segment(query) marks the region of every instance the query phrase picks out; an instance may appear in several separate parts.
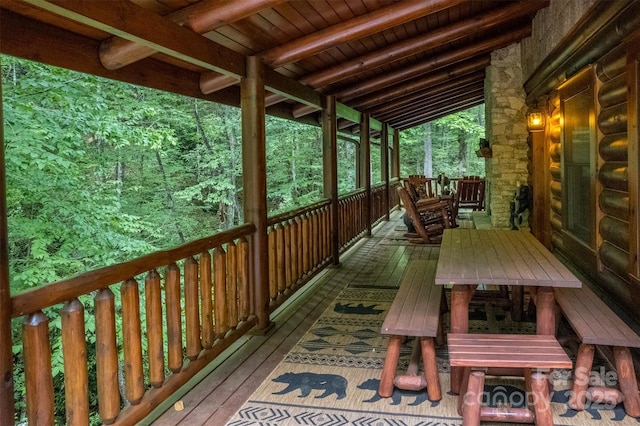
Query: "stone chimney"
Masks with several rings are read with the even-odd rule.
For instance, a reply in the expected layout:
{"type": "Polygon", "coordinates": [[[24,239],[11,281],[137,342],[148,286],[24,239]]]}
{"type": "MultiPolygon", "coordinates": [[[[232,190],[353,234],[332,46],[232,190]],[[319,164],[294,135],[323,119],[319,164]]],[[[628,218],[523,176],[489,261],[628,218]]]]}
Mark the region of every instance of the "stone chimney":
{"type": "Polygon", "coordinates": [[[514,44],[502,49],[494,51],[491,56],[491,65],[487,68],[485,85],[486,127],[486,137],[489,141],[492,151],[492,157],[486,159],[487,199],[487,210],[491,217],[492,227],[509,227],[510,205],[518,185],[526,185],[528,180],[527,161],[527,141],[525,92],[523,88],[524,81],[521,65],[521,51],[520,44],[514,44]]]}

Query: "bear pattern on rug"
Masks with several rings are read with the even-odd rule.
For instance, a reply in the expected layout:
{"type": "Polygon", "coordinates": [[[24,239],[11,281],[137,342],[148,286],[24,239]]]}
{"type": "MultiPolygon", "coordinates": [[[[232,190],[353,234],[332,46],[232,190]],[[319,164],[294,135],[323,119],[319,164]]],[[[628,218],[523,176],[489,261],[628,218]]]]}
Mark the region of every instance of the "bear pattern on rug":
{"type": "Polygon", "coordinates": [[[300,398],[309,396],[312,390],[323,390],[324,392],[320,395],[315,396],[315,398],[325,398],[335,393],[338,399],[345,398],[348,381],[343,377],[338,375],[332,374],[301,373],[287,372],[273,379],[274,382],[281,383],[285,383],[289,386],[278,392],[273,392],[274,395],[283,395],[300,389],[300,398]]]}

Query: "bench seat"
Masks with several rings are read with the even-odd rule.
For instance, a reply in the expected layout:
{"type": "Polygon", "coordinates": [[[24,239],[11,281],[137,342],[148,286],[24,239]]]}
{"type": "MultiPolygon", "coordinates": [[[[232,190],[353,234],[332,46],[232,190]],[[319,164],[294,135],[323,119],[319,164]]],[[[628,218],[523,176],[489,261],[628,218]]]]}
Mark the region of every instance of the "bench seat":
{"type": "Polygon", "coordinates": [[[565,317],[581,341],[575,365],[573,391],[568,405],[575,410],[584,410],[589,390],[589,377],[592,367],[595,351],[595,345],[610,346],[613,350],[621,396],[616,400],[623,400],[624,407],[627,414],[632,417],[640,417],[640,398],[638,394],[638,386],[632,357],[629,348],[633,347],[640,348],[640,337],[605,304],[591,289],[583,284],[582,288],[555,288],[555,294],[557,303],[565,317]]]}
{"type": "Polygon", "coordinates": [[[439,334],[442,293],[442,286],[434,285],[434,279],[437,260],[433,259],[410,259],[407,265],[400,283],[400,287],[387,313],[381,329],[381,333],[390,336],[378,392],[381,397],[391,397],[395,386],[403,389],[418,390],[426,386],[430,401],[437,401],[441,399],[441,392],[437,369],[435,351],[435,337],[439,334]],[[414,352],[406,375],[396,377],[396,371],[402,343],[408,337],[416,337],[414,352]],[[416,374],[420,354],[422,355],[424,367],[424,378],[416,374]]]}
{"type": "Polygon", "coordinates": [[[473,334],[450,333],[448,337],[449,358],[451,367],[459,367],[464,368],[458,403],[458,412],[463,418],[464,426],[478,425],[480,421],[497,421],[523,423],[534,423],[540,426],[553,426],[553,418],[550,407],[550,398],[547,377],[548,371],[555,369],[572,369],[572,363],[554,336],[544,335],[473,334]],[[504,369],[523,369],[527,395],[532,395],[533,410],[527,408],[494,408],[481,406],[484,389],[485,374],[489,368],[504,369]]]}

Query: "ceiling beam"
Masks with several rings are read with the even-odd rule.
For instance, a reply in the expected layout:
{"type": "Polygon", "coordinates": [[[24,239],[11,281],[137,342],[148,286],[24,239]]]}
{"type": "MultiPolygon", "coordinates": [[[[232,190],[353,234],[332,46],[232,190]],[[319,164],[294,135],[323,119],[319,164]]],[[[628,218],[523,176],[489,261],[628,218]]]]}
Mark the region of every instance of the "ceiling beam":
{"type": "Polygon", "coordinates": [[[522,2],[510,3],[505,7],[500,7],[435,30],[427,32],[416,37],[387,46],[383,49],[342,62],[331,67],[308,75],[298,81],[315,88],[323,87],[366,71],[434,48],[454,41],[479,31],[488,29],[514,19],[532,14],[547,6],[550,0],[535,0],[522,2]]]}
{"type": "MultiPolygon", "coordinates": [[[[349,104],[354,108],[361,110],[367,110],[377,105],[393,100],[398,97],[410,95],[417,90],[423,90],[434,84],[443,83],[452,76],[446,71],[442,71],[427,75],[423,78],[413,80],[407,83],[400,84],[387,89],[372,93],[371,95],[356,102],[349,104]]],[[[465,82],[478,81],[484,80],[485,75],[484,70],[480,70],[465,76],[465,82]]]]}
{"type": "Polygon", "coordinates": [[[188,29],[175,24],[127,0],[96,1],[86,0],[21,0],[24,2],[58,15],[142,45],[199,67],[233,77],[242,77],[245,73],[244,56],[216,43],[188,29]]]}
{"type": "Polygon", "coordinates": [[[14,13],[2,8],[0,23],[0,52],[6,54],[84,73],[192,97],[199,98],[228,105],[239,106],[240,102],[239,88],[233,87],[205,96],[200,90],[198,73],[150,58],[144,59],[120,70],[112,71],[103,67],[96,53],[100,42],[14,13]],[[55,48],[52,48],[52,40],[55,40],[55,48]]]}
{"type": "Polygon", "coordinates": [[[419,106],[410,106],[403,110],[401,110],[391,116],[382,117],[378,118],[383,121],[391,121],[400,122],[406,119],[411,119],[412,117],[419,116],[426,111],[431,111],[445,107],[449,104],[465,101],[469,99],[476,99],[479,97],[484,97],[484,88],[482,85],[481,87],[466,91],[460,91],[456,93],[445,96],[439,96],[433,98],[419,106]]]}
{"type": "MultiPolygon", "coordinates": [[[[188,28],[197,33],[202,34],[236,21],[243,19],[266,8],[282,3],[285,0],[244,0],[240,2],[212,0],[204,0],[168,14],[163,19],[170,21],[174,24],[188,28]]],[[[100,49],[100,60],[107,69],[117,69],[155,54],[157,50],[130,40],[116,36],[102,42],[100,49]]]]}
{"type": "Polygon", "coordinates": [[[469,99],[465,101],[462,101],[456,104],[450,104],[444,109],[438,109],[426,112],[422,115],[411,118],[402,122],[394,122],[393,126],[401,131],[424,123],[430,121],[461,111],[465,110],[484,103],[484,97],[474,99],[469,99]]]}
{"type": "Polygon", "coordinates": [[[471,85],[461,87],[451,91],[442,92],[428,98],[421,99],[415,103],[411,103],[384,114],[376,114],[376,118],[382,121],[398,120],[411,115],[419,114],[424,110],[435,105],[442,105],[442,103],[453,102],[462,98],[475,96],[484,93],[484,84],[482,82],[471,85]]]}
{"type": "Polygon", "coordinates": [[[431,98],[441,93],[446,94],[455,92],[459,90],[469,90],[473,87],[478,86],[484,86],[484,81],[476,76],[472,79],[467,79],[463,77],[452,79],[440,84],[430,86],[426,89],[416,91],[409,95],[401,97],[389,102],[377,106],[364,111],[372,115],[380,115],[397,110],[406,106],[426,102],[431,98]]]}
{"type": "Polygon", "coordinates": [[[334,93],[339,100],[345,102],[367,94],[415,77],[473,57],[490,53],[492,51],[509,45],[519,41],[524,38],[530,36],[531,32],[530,25],[528,24],[516,28],[511,31],[450,51],[429,58],[425,60],[379,76],[345,88],[334,93]]]}
{"type": "Polygon", "coordinates": [[[302,59],[341,44],[377,33],[390,28],[457,5],[469,0],[422,0],[418,1],[397,2],[388,6],[323,29],[299,38],[291,42],[270,49],[262,53],[263,61],[273,69],[302,59]]]}

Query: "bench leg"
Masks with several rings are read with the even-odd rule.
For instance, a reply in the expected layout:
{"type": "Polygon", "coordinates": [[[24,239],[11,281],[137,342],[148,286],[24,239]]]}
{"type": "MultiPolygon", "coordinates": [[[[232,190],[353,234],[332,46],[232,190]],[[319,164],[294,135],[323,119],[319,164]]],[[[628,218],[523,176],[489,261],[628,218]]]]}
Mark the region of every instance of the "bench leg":
{"type": "Polygon", "coordinates": [[[422,337],[420,340],[424,368],[425,380],[426,378],[428,396],[430,401],[440,401],[442,398],[440,383],[438,375],[434,339],[431,337],[422,337]]]}
{"type": "Polygon", "coordinates": [[[539,372],[535,372],[531,374],[531,386],[533,401],[533,406],[535,414],[535,424],[538,426],[553,426],[553,415],[551,411],[549,389],[547,381],[547,374],[539,372]]]}
{"type": "MultiPolygon", "coordinates": [[[[451,315],[450,324],[452,333],[468,333],[469,309],[469,304],[476,287],[475,285],[453,285],[451,292],[451,315]]],[[[452,393],[459,394],[461,389],[462,371],[461,367],[452,367],[450,377],[451,382],[450,387],[452,393]]]]}
{"type": "Polygon", "coordinates": [[[466,391],[462,397],[463,399],[462,413],[463,421],[463,426],[476,426],[480,425],[482,396],[483,395],[485,374],[483,371],[471,371],[468,377],[468,385],[466,391]]]}
{"type": "Polygon", "coordinates": [[[638,393],[638,386],[631,354],[629,348],[625,347],[613,347],[614,356],[618,377],[621,392],[624,396],[624,407],[627,415],[633,417],[640,417],[640,399],[638,393]]]}
{"type": "MultiPolygon", "coordinates": [[[[521,322],[523,315],[523,296],[524,290],[523,286],[511,286],[511,317],[514,322],[521,322]]],[[[505,286],[500,287],[504,287],[505,289],[509,287],[505,286]]]]}
{"type": "Polygon", "coordinates": [[[573,409],[579,411],[584,410],[586,401],[586,395],[589,384],[590,375],[594,357],[595,347],[593,344],[586,344],[582,343],[579,347],[575,365],[572,390],[568,403],[568,406],[573,409]]]}
{"type": "Polygon", "coordinates": [[[550,335],[555,336],[555,294],[552,287],[538,287],[536,300],[537,314],[536,334],[541,335],[550,335]]]}
{"type": "Polygon", "coordinates": [[[382,372],[379,387],[378,394],[382,397],[388,398],[392,396],[394,388],[393,382],[396,374],[398,360],[399,358],[403,337],[394,335],[389,337],[389,341],[382,372]]]}

